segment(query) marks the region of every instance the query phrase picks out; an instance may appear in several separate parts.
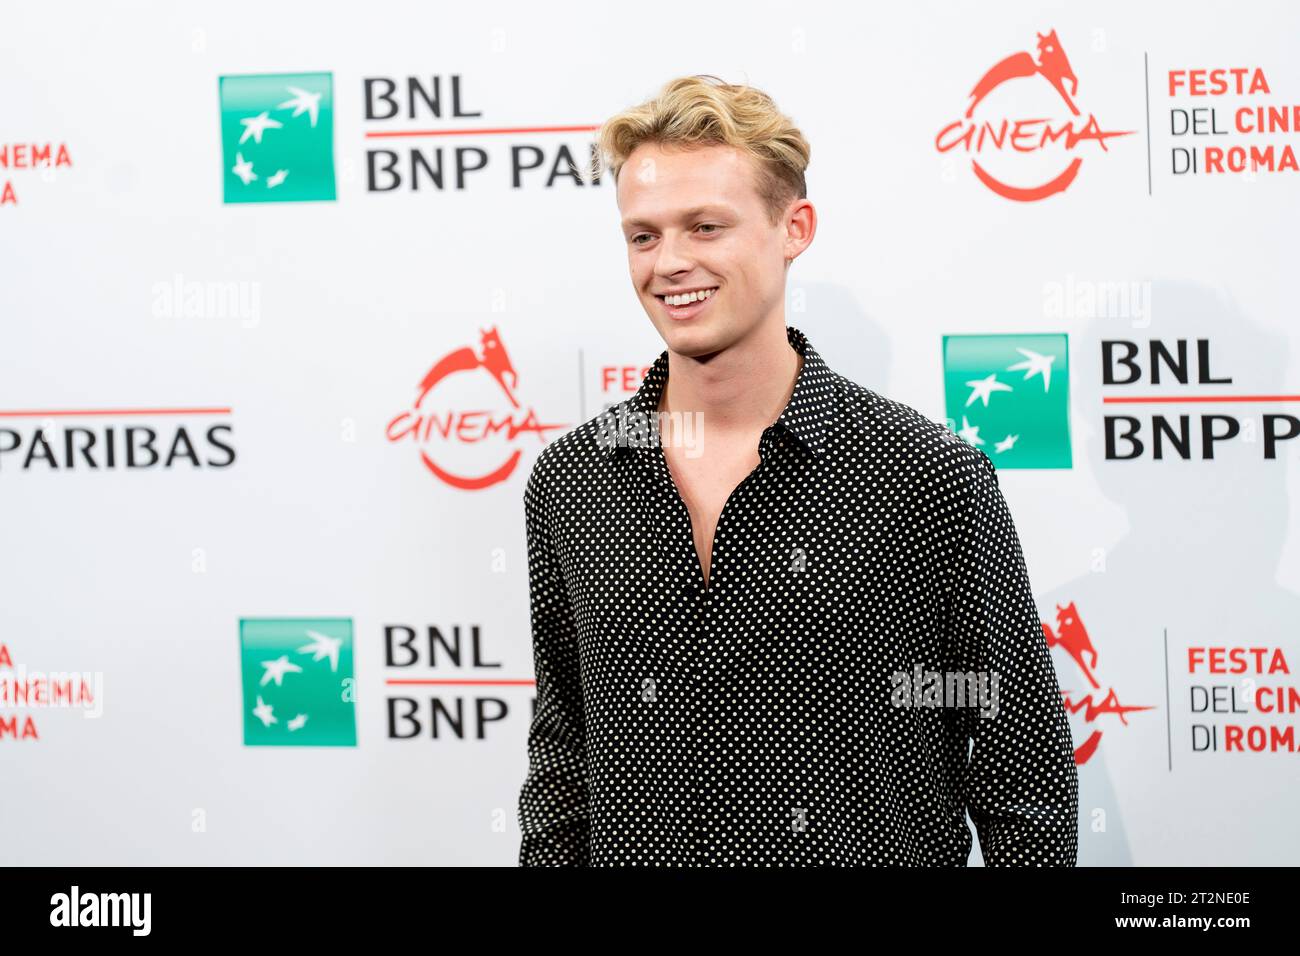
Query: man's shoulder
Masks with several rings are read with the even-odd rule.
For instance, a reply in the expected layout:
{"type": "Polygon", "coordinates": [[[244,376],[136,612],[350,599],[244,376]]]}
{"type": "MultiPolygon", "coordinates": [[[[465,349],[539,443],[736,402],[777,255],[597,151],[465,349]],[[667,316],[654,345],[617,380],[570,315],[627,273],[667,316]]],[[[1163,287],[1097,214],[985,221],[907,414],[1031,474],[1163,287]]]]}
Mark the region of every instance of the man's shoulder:
{"type": "Polygon", "coordinates": [[[843,376],[839,376],[847,412],[848,434],[843,437],[857,454],[885,468],[898,469],[927,478],[945,478],[965,483],[985,475],[997,476],[994,463],[984,452],[961,437],[946,423],[933,420],[908,404],[888,397],[843,376]]]}
{"type": "Polygon", "coordinates": [[[610,440],[612,418],[617,416],[620,403],[604,409],[549,443],[543,448],[534,461],[529,479],[529,485],[536,485],[542,482],[596,480],[600,477],[598,473],[607,460],[605,443],[610,440]]]}

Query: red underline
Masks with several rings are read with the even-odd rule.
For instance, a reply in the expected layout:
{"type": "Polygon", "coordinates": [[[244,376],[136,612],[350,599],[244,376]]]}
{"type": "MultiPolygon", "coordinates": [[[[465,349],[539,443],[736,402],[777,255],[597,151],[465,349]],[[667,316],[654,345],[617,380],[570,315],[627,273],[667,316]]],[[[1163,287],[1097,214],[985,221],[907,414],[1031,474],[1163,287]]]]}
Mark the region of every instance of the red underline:
{"type": "Polygon", "coordinates": [[[0,417],[44,417],[67,416],[94,416],[153,415],[183,415],[216,414],[227,415],[232,413],[231,407],[222,408],[207,407],[201,408],[117,409],[48,410],[14,411],[0,411],[0,417]]]}
{"type": "Polygon", "coordinates": [[[392,685],[419,685],[423,686],[444,685],[471,686],[505,686],[534,685],[536,680],[528,679],[510,679],[488,680],[462,679],[388,679],[385,684],[392,685]]]}
{"type": "Polygon", "coordinates": [[[1295,402],[1300,401],[1300,395],[1239,395],[1235,396],[1167,396],[1145,397],[1103,397],[1103,403],[1161,403],[1206,402],[1210,403],[1227,402],[1295,402]]]}
{"type": "Polygon", "coordinates": [[[580,126],[549,126],[444,130],[378,131],[366,132],[365,138],[418,137],[435,136],[516,134],[536,133],[587,132],[598,130],[599,125],[584,125],[580,126]]]}

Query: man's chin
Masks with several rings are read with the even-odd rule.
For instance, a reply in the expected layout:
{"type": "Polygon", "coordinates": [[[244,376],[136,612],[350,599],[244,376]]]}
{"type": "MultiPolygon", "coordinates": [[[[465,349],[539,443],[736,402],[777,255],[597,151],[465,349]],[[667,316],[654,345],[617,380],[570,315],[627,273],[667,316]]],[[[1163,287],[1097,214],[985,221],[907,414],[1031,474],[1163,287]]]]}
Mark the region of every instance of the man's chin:
{"type": "Polygon", "coordinates": [[[699,323],[684,323],[660,328],[660,333],[669,351],[691,358],[705,358],[721,351],[729,344],[716,322],[703,322],[699,323]]]}

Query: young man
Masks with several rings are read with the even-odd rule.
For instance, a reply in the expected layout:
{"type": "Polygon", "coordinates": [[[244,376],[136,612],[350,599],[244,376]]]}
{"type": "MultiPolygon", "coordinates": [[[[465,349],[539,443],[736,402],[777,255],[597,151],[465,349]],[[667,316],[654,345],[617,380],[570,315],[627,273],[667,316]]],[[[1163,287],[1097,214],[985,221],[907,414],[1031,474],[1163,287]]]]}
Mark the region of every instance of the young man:
{"type": "Polygon", "coordinates": [[[1014,527],[990,458],[939,424],[835,373],[784,316],[785,274],[814,238],[817,217],[804,188],[809,144],[763,92],[705,76],[671,81],[657,98],[608,120],[597,140],[613,171],[633,287],[666,346],[634,397],[546,446],[534,465],[524,494],[537,697],[528,743],[530,767],[520,795],[521,865],[672,866],[965,865],[971,846],[968,810],[989,865],[1074,865],[1077,846],[1077,778],[1069,728],[1014,527]]]}

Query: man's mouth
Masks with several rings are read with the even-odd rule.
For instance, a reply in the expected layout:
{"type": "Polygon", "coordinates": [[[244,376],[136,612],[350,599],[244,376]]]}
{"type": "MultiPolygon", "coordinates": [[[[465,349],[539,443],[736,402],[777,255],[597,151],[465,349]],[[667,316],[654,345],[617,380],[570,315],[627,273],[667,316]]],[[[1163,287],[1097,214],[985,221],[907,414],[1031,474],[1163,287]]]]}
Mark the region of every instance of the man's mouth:
{"type": "Polygon", "coordinates": [[[692,318],[701,312],[714,297],[719,287],[708,287],[697,290],[690,290],[679,294],[656,295],[669,317],[675,320],[682,320],[692,318]]]}

